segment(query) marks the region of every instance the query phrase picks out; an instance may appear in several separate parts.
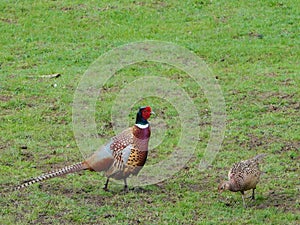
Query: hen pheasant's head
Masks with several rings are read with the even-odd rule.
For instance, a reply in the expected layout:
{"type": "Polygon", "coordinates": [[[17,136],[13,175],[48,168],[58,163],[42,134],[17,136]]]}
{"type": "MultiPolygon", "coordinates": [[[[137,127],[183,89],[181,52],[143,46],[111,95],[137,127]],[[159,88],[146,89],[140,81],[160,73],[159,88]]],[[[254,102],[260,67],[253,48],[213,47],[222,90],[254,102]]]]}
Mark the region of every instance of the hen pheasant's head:
{"type": "Polygon", "coordinates": [[[221,182],[218,186],[218,192],[221,193],[226,190],[229,190],[230,184],[228,181],[225,181],[221,182]]]}
{"type": "Polygon", "coordinates": [[[141,107],[138,112],[137,115],[136,120],[136,124],[140,124],[143,125],[148,124],[148,121],[146,121],[150,118],[151,114],[155,114],[154,113],[151,108],[150,106],[145,106],[147,107],[141,107]]]}

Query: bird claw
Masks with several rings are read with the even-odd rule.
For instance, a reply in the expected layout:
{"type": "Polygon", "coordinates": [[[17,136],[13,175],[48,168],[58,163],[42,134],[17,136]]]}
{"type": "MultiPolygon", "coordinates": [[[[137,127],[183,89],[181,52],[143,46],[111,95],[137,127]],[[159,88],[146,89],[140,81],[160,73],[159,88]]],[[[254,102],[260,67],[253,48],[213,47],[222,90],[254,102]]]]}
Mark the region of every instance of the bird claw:
{"type": "Polygon", "coordinates": [[[128,187],[129,186],[125,185],[122,191],[124,193],[128,193],[129,191],[128,187]]]}
{"type": "Polygon", "coordinates": [[[147,189],[145,189],[141,187],[134,187],[129,190],[131,190],[137,193],[142,193],[147,192],[147,189]]]}
{"type": "Polygon", "coordinates": [[[107,192],[109,192],[109,189],[107,187],[103,187],[103,190],[107,192]]]}
{"type": "Polygon", "coordinates": [[[123,194],[128,194],[129,192],[129,190],[127,189],[122,189],[120,193],[123,194]]]}
{"type": "Polygon", "coordinates": [[[249,196],[248,199],[255,200],[255,197],[251,196],[249,196]]]}

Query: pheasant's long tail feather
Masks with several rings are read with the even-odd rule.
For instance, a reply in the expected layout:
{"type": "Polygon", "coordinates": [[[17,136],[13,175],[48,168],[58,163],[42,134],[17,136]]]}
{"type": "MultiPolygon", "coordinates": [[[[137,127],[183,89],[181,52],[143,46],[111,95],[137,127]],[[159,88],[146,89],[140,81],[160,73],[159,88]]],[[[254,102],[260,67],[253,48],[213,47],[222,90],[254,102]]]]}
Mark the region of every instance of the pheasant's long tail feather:
{"type": "Polygon", "coordinates": [[[264,158],[267,154],[262,153],[264,154],[259,154],[254,157],[253,160],[255,161],[259,161],[264,158]]]}
{"type": "Polygon", "coordinates": [[[35,183],[41,182],[45,180],[60,176],[71,173],[78,172],[82,170],[88,169],[88,167],[84,162],[80,162],[69,166],[64,167],[64,168],[53,171],[50,172],[39,176],[25,181],[21,184],[20,185],[15,187],[14,190],[18,190],[29,186],[35,183]]]}

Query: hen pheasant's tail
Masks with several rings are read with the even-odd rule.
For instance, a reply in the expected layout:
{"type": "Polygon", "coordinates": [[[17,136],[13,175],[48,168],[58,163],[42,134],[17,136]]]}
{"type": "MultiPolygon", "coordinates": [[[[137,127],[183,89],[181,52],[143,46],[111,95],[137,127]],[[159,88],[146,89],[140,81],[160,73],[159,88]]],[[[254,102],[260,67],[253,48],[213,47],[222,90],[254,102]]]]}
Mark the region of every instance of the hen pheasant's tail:
{"type": "Polygon", "coordinates": [[[45,180],[60,176],[67,174],[81,171],[89,168],[84,162],[80,162],[69,166],[64,167],[64,168],[53,171],[50,172],[31,179],[25,181],[21,184],[20,185],[15,187],[14,190],[18,190],[29,186],[35,183],[44,181],[45,180]]]}
{"type": "Polygon", "coordinates": [[[267,154],[266,154],[262,153],[264,154],[259,154],[254,157],[253,160],[258,162],[264,158],[267,154]]]}

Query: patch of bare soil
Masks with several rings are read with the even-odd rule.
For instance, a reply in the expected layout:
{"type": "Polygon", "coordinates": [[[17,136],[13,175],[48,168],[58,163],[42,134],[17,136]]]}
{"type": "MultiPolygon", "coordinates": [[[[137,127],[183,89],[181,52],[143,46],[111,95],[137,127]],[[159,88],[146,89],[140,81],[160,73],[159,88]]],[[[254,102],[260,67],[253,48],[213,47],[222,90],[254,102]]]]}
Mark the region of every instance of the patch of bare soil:
{"type": "Polygon", "coordinates": [[[277,142],[281,142],[283,144],[281,148],[274,152],[279,154],[281,153],[291,151],[299,151],[300,149],[300,142],[298,141],[287,141],[283,142],[276,137],[274,136],[262,136],[260,137],[250,133],[249,135],[248,133],[248,140],[246,141],[241,142],[236,136],[235,141],[240,144],[241,147],[249,149],[249,150],[258,148],[258,147],[262,148],[267,149],[269,148],[270,144],[277,142]]]}
{"type": "Polygon", "coordinates": [[[11,96],[1,95],[0,96],[0,101],[5,102],[6,102],[10,101],[12,97],[11,96]]]}
{"type": "Polygon", "coordinates": [[[0,18],[0,21],[10,24],[17,24],[17,21],[13,19],[7,18],[0,18]]]}
{"type": "MultiPolygon", "coordinates": [[[[284,142],[281,148],[276,151],[275,152],[275,153],[280,154],[282,153],[291,151],[298,152],[299,155],[300,147],[300,142],[294,141],[295,142],[290,141],[292,142],[284,142]]],[[[290,159],[294,159],[293,157],[290,159]]],[[[296,158],[298,158],[297,156],[296,158]]]]}
{"type": "Polygon", "coordinates": [[[267,108],[267,112],[280,112],[290,110],[299,110],[300,108],[300,104],[298,100],[297,102],[297,96],[296,98],[295,94],[289,94],[277,92],[266,92],[262,93],[252,93],[258,96],[260,100],[266,101],[271,98],[275,98],[279,100],[275,101],[279,103],[277,104],[270,104],[266,106],[267,108]]]}
{"type": "Polygon", "coordinates": [[[250,149],[252,149],[263,145],[263,141],[262,138],[256,137],[255,135],[251,134],[248,135],[250,139],[248,144],[250,149]]]}
{"type": "MultiPolygon", "coordinates": [[[[250,192],[252,191],[247,191],[245,197],[246,195],[245,201],[247,205],[247,207],[251,208],[260,209],[264,209],[272,207],[278,208],[280,210],[284,212],[299,213],[300,202],[299,201],[300,196],[290,194],[282,192],[272,191],[266,196],[263,197],[263,200],[252,200],[250,197],[250,192]]],[[[242,198],[240,193],[236,193],[237,196],[229,195],[225,196],[227,195],[225,193],[220,196],[219,197],[219,201],[229,207],[237,207],[238,205],[242,206],[242,198]]]]}
{"type": "Polygon", "coordinates": [[[288,193],[273,191],[271,191],[263,202],[256,206],[254,206],[258,209],[263,209],[271,207],[275,207],[285,212],[298,212],[299,214],[299,209],[300,205],[299,198],[300,198],[299,193],[294,195],[288,194],[288,193]]]}
{"type": "Polygon", "coordinates": [[[21,146],[22,152],[21,150],[20,156],[21,154],[21,160],[24,161],[33,161],[34,157],[34,155],[29,151],[31,150],[27,150],[27,146],[21,146]]]}

